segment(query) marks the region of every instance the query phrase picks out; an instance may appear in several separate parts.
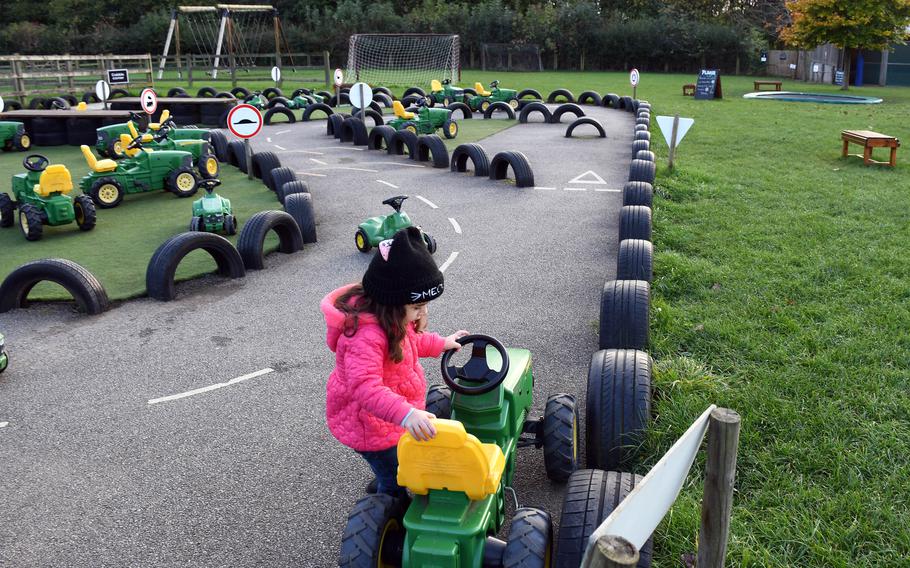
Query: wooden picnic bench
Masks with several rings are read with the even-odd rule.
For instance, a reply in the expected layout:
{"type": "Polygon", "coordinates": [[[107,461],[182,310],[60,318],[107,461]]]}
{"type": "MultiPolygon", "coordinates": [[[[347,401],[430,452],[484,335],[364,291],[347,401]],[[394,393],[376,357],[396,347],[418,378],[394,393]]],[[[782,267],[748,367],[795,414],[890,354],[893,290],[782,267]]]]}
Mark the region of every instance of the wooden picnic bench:
{"type": "Polygon", "coordinates": [[[896,165],[896,156],[897,148],[900,147],[900,141],[894,137],[875,132],[862,130],[842,130],[843,149],[842,156],[845,157],[851,155],[864,158],[864,165],[874,164],[887,165],[893,167],[896,165]],[[888,162],[876,161],[871,158],[873,148],[879,147],[890,148],[890,159],[888,162]],[[848,154],[848,146],[851,142],[863,146],[864,150],[863,154],[848,154]]]}
{"type": "Polygon", "coordinates": [[[782,91],[782,81],[766,81],[756,80],[754,82],[753,89],[756,91],[762,90],[761,87],[767,85],[773,86],[775,91],[782,91]]]}
{"type": "Polygon", "coordinates": [[[682,86],[683,96],[694,96],[696,89],[696,84],[685,84],[682,86]]]}

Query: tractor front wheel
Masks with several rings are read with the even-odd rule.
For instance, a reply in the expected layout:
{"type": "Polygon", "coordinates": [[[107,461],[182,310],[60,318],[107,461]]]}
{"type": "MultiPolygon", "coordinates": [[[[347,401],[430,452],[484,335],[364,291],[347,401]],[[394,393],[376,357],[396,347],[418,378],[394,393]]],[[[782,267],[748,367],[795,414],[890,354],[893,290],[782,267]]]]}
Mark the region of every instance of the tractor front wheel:
{"type": "Polygon", "coordinates": [[[575,399],[569,394],[557,394],[549,397],[546,402],[543,426],[543,439],[544,461],[548,478],[554,481],[561,482],[568,480],[572,473],[578,469],[578,416],[575,399]]]}
{"type": "Polygon", "coordinates": [[[457,137],[458,131],[458,126],[456,122],[448,118],[444,123],[442,127],[443,133],[446,139],[453,139],[457,137]]]}
{"type": "Polygon", "coordinates": [[[507,542],[502,558],[502,566],[512,568],[544,568],[550,566],[553,544],[553,533],[552,522],[549,514],[539,509],[528,507],[524,507],[517,510],[513,517],[507,542]]]}
{"type": "Polygon", "coordinates": [[[118,138],[109,140],[106,146],[106,152],[109,157],[116,160],[124,157],[123,148],[122,144],[118,138]]]}
{"type": "Polygon", "coordinates": [[[122,201],[124,193],[122,186],[115,178],[105,177],[94,181],[90,188],[89,195],[94,203],[99,207],[105,209],[116,207],[122,201]]]}
{"type": "Polygon", "coordinates": [[[12,226],[14,222],[14,216],[15,204],[7,193],[0,193],[0,227],[6,228],[12,226]]]}
{"type": "Polygon", "coordinates": [[[81,231],[88,231],[93,229],[96,224],[96,208],[90,197],[86,195],[80,195],[75,198],[73,204],[76,223],[81,231]]]}
{"type": "Polygon", "coordinates": [[[203,154],[197,161],[197,167],[202,178],[205,179],[214,179],[218,177],[219,171],[219,163],[217,157],[213,154],[203,154]]]}
{"type": "Polygon", "coordinates": [[[183,166],[172,171],[167,180],[167,188],[176,195],[183,198],[192,196],[198,191],[198,179],[195,172],[191,167],[183,166]]]}
{"type": "Polygon", "coordinates": [[[370,243],[369,239],[366,234],[362,229],[358,229],[355,234],[355,245],[357,249],[361,252],[366,253],[370,251],[372,247],[370,243]]]}
{"type": "Polygon", "coordinates": [[[518,99],[513,97],[508,100],[507,103],[513,110],[518,110],[519,105],[519,101],[518,99]]]}
{"type": "Polygon", "coordinates": [[[31,146],[31,140],[29,135],[25,132],[21,132],[16,134],[13,139],[13,147],[18,151],[24,151],[28,150],[31,146]]]}
{"type": "Polygon", "coordinates": [[[237,223],[235,215],[226,215],[224,222],[224,230],[227,235],[235,235],[237,232],[237,223]]]}
{"type": "Polygon", "coordinates": [[[33,205],[27,203],[20,206],[19,211],[19,225],[22,232],[26,239],[30,241],[37,241],[42,237],[43,227],[41,212],[33,205]]]}
{"type": "Polygon", "coordinates": [[[489,107],[490,107],[492,103],[488,100],[485,100],[481,102],[479,106],[479,110],[483,112],[486,112],[489,107]]]}
{"type": "Polygon", "coordinates": [[[339,566],[343,568],[373,568],[377,566],[401,566],[405,533],[402,520],[404,512],[401,501],[387,494],[372,494],[362,498],[357,502],[349,515],[343,534],[339,566]]]}
{"type": "Polygon", "coordinates": [[[416,135],[418,134],[418,128],[416,123],[410,121],[406,121],[408,122],[403,123],[400,129],[411,132],[416,135]]]}
{"type": "Polygon", "coordinates": [[[191,220],[189,227],[190,232],[204,232],[205,228],[202,222],[202,218],[200,217],[194,216],[191,220]]]}

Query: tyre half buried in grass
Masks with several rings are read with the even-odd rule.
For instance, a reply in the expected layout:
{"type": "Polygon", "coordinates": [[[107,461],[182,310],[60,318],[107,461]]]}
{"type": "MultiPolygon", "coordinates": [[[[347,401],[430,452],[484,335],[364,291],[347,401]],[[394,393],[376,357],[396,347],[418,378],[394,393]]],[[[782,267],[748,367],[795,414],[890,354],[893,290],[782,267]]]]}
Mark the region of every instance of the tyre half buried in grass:
{"type": "Polygon", "coordinates": [[[297,223],[291,215],[282,211],[264,211],[255,214],[245,223],[237,242],[237,247],[246,270],[260,270],[264,268],[264,259],[263,244],[269,231],[273,231],[278,235],[279,241],[278,252],[289,254],[299,251],[303,248],[303,238],[297,223]]]}
{"type": "Polygon", "coordinates": [[[66,259],[52,258],[28,262],[12,271],[0,285],[0,313],[28,306],[28,294],[37,283],[45,281],[53,282],[61,286],[72,295],[79,309],[89,315],[99,314],[109,309],[110,303],[105,289],[93,274],[79,264],[66,259]]]}
{"type": "Polygon", "coordinates": [[[176,298],[176,288],[174,278],[178,266],[185,256],[195,250],[205,250],[216,262],[218,275],[233,278],[245,277],[245,270],[242,258],[231,242],[217,234],[204,232],[185,232],[172,237],[163,243],[154,253],[147,268],[146,285],[149,296],[162,301],[170,301],[176,298]]]}

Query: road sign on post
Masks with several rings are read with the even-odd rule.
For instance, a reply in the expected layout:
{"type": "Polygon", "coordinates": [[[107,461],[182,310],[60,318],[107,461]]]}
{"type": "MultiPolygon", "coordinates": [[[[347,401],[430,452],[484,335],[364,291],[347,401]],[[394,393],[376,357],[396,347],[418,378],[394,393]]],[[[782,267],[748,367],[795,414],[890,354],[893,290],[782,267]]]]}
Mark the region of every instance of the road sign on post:
{"type": "Polygon", "coordinates": [[[156,111],[158,104],[158,100],[157,95],[152,88],[145,88],[140,95],[140,102],[144,111],[151,117],[156,111]]]}
{"type": "Polygon", "coordinates": [[[271,71],[271,76],[272,80],[277,84],[275,85],[280,85],[281,79],[281,72],[279,67],[275,66],[274,66],[271,71]]]}
{"type": "Polygon", "coordinates": [[[373,97],[373,93],[370,86],[363,82],[358,82],[353,85],[349,94],[350,99],[353,106],[360,109],[360,118],[363,122],[365,119],[365,109],[372,103],[373,97]]]}
{"type": "Polygon", "coordinates": [[[335,99],[335,107],[340,101],[340,88],[343,83],[343,71],[339,68],[335,69],[333,79],[334,83],[335,99]]]}
{"type": "Polygon", "coordinates": [[[630,82],[633,88],[633,99],[637,98],[636,94],[637,88],[640,78],[640,74],[637,68],[633,68],[630,73],[630,82]]]}
{"type": "Polygon", "coordinates": [[[245,158],[247,169],[248,179],[253,179],[252,154],[249,139],[257,135],[261,130],[263,123],[263,118],[259,110],[254,106],[247,104],[238,104],[229,111],[227,118],[227,124],[231,133],[244,140],[245,158]]]}
{"type": "Polygon", "coordinates": [[[104,104],[104,109],[107,110],[108,108],[107,101],[110,95],[111,90],[110,86],[107,82],[103,80],[99,80],[95,86],[95,92],[98,97],[104,104]]]}
{"type": "Polygon", "coordinates": [[[5,107],[5,104],[2,97],[0,97],[0,112],[4,112],[3,111],[5,107]]]}
{"type": "Polygon", "coordinates": [[[668,167],[672,170],[674,166],[675,149],[688,131],[694,123],[694,119],[690,118],[680,118],[678,114],[673,117],[667,116],[656,116],[658,125],[669,147],[668,162],[668,167]]]}

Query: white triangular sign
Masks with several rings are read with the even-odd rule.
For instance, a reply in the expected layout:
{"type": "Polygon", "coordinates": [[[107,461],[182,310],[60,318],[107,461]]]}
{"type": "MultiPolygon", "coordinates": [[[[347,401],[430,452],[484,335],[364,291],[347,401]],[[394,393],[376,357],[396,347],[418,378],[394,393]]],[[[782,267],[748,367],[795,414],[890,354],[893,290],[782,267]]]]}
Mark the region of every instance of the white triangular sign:
{"type": "MultiPolygon", "coordinates": [[[[668,146],[668,148],[671,144],[671,140],[674,117],[670,116],[657,116],[656,119],[668,146]]],[[[694,119],[690,118],[684,118],[680,117],[678,127],[676,145],[678,146],[685,135],[694,123],[694,119]]]]}
{"type": "Polygon", "coordinates": [[[599,175],[594,172],[589,170],[573,179],[568,182],[569,184],[573,183],[590,184],[607,184],[599,175]],[[582,179],[588,177],[593,177],[593,180],[589,179],[582,179]]]}

